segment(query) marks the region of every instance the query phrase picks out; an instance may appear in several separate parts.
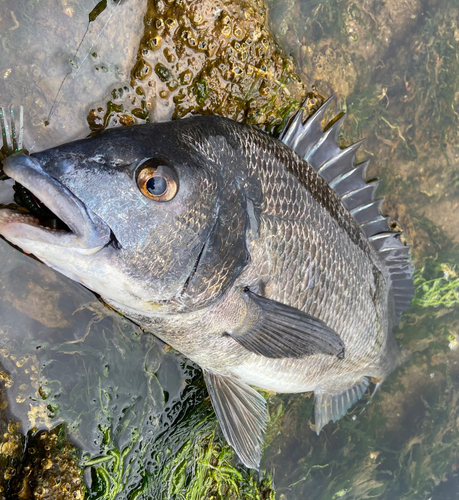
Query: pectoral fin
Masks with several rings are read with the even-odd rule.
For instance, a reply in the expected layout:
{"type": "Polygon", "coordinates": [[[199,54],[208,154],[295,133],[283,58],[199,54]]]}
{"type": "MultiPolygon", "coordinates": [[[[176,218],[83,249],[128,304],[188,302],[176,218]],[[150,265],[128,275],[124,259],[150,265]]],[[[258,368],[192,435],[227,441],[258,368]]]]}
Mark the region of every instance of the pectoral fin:
{"type": "Polygon", "coordinates": [[[261,447],[268,417],[265,399],[254,389],[239,380],[223,376],[207,370],[203,370],[204,376],[213,407],[217,415],[220,426],[226,439],[246,466],[258,470],[261,456],[261,447]]]}
{"type": "Polygon", "coordinates": [[[319,353],[334,355],[341,359],[344,358],[344,344],[338,334],[331,329],[322,321],[300,310],[260,296],[246,290],[243,295],[248,305],[247,318],[240,328],[227,333],[234,339],[251,352],[270,358],[298,358],[319,353]]]}
{"type": "Polygon", "coordinates": [[[314,392],[314,430],[319,434],[322,428],[331,420],[334,422],[344,416],[350,407],[358,401],[369,386],[369,381],[367,377],[362,377],[358,382],[345,390],[335,394],[317,391],[314,392]]]}

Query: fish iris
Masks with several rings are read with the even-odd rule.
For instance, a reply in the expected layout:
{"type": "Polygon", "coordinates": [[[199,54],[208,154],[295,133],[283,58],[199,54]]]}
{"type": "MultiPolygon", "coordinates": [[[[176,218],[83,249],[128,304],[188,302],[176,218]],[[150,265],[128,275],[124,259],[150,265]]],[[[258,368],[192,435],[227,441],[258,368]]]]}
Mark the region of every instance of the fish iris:
{"type": "Polygon", "coordinates": [[[178,190],[178,183],[176,174],[172,168],[164,164],[158,159],[149,159],[143,164],[141,169],[137,175],[137,184],[143,195],[155,201],[166,202],[174,198],[178,190]]]}

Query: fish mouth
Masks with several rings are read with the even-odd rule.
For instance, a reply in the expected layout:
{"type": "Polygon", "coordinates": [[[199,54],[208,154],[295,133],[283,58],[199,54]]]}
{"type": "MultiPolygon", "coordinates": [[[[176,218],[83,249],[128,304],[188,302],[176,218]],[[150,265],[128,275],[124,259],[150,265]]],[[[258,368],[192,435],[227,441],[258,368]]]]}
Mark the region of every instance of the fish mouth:
{"type": "Polygon", "coordinates": [[[46,247],[53,246],[71,248],[83,254],[93,254],[108,244],[111,240],[111,229],[78,198],[56,179],[45,172],[35,158],[20,154],[3,160],[3,171],[17,183],[15,201],[20,205],[13,209],[4,207],[0,211],[0,233],[3,237],[24,250],[33,253],[42,246],[46,247]]]}

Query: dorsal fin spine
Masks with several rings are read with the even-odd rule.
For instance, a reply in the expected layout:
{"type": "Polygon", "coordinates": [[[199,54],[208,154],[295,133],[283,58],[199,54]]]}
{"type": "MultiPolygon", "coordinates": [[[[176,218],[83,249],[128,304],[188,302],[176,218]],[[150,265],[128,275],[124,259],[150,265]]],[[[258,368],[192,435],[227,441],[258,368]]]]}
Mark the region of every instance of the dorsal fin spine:
{"type": "Polygon", "coordinates": [[[361,163],[356,166],[351,170],[347,171],[340,175],[336,177],[330,182],[330,186],[333,188],[334,185],[338,184],[349,177],[356,174],[360,169],[362,171],[359,175],[363,181],[364,180],[369,163],[369,161],[366,161],[361,163]]]}
{"type": "Polygon", "coordinates": [[[299,110],[281,134],[280,139],[301,157],[306,160],[317,173],[321,175],[341,200],[386,265],[391,277],[397,321],[413,297],[412,287],[405,286],[408,279],[412,281],[413,271],[408,247],[400,239],[400,233],[392,232],[389,225],[389,218],[384,216],[381,211],[383,199],[375,199],[375,194],[380,181],[365,183],[368,160],[355,166],[355,153],[363,141],[358,142],[342,150],[337,143],[339,133],[345,114],[340,112],[323,130],[322,122],[326,112],[334,98],[334,94],[311,116],[303,122],[303,107],[299,110]]]}
{"type": "MultiPolygon", "coordinates": [[[[345,118],[344,113],[340,118],[338,118],[334,124],[321,134],[322,136],[313,148],[311,148],[308,158],[304,158],[312,165],[322,165],[325,160],[329,160],[338,154],[342,151],[337,144],[337,139],[341,125],[345,118]]],[[[315,167],[316,173],[320,167],[315,167]]]]}
{"type": "Polygon", "coordinates": [[[330,159],[326,161],[319,167],[317,171],[330,185],[337,177],[342,177],[342,175],[355,169],[354,161],[356,152],[363,142],[364,141],[360,141],[347,148],[340,151],[330,159]]]}
{"type": "MultiPolygon", "coordinates": [[[[352,210],[351,213],[353,215],[357,214],[375,205],[379,207],[381,206],[384,199],[382,198],[374,200],[373,200],[369,203],[360,206],[352,210]]],[[[380,212],[376,217],[382,216],[380,212]]],[[[371,219],[374,220],[378,220],[376,219],[371,219]]]]}

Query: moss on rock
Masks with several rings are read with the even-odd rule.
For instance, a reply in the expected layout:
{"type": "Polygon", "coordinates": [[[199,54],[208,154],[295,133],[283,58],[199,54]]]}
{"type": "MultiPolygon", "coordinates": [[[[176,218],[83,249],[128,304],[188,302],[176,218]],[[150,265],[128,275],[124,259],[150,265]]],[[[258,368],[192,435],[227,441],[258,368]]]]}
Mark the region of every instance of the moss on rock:
{"type": "Polygon", "coordinates": [[[147,120],[153,121],[182,118],[194,114],[217,114],[242,122],[255,124],[268,131],[277,132],[289,115],[309,95],[311,108],[322,102],[319,95],[307,89],[295,72],[293,59],[284,53],[267,27],[267,10],[262,0],[242,0],[238,2],[227,0],[210,1],[206,0],[150,0],[144,22],[145,30],[138,52],[137,61],[132,71],[132,86],[116,90],[105,108],[93,109],[88,118],[92,130],[147,120]]]}

